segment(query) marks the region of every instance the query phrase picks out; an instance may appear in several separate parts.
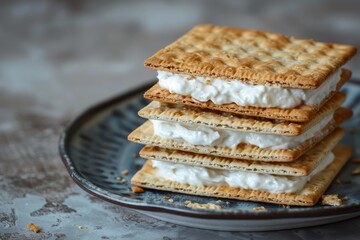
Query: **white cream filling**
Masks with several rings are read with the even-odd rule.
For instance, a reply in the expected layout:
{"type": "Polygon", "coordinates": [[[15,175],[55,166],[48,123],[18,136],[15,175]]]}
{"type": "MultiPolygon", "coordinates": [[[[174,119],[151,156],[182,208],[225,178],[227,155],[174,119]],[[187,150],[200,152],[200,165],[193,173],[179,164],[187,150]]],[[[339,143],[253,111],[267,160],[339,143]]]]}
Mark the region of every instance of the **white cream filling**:
{"type": "Polygon", "coordinates": [[[330,151],[321,161],[317,167],[307,176],[297,177],[283,176],[279,176],[267,174],[238,171],[228,170],[212,169],[203,167],[193,166],[182,164],[172,163],[155,160],[152,161],[152,165],[156,170],[156,176],[171,181],[199,186],[224,186],[237,187],[245,189],[262,190],[274,193],[293,193],[300,192],[308,181],[310,181],[312,177],[326,168],[334,159],[334,154],[330,151]]]}
{"type": "Polygon", "coordinates": [[[216,146],[225,146],[233,148],[239,144],[244,143],[258,146],[258,147],[266,149],[287,149],[296,147],[305,141],[317,135],[321,134],[322,129],[333,119],[333,113],[324,118],[314,126],[298,136],[287,136],[271,134],[266,134],[249,132],[245,132],[214,128],[197,125],[186,125],[175,122],[156,120],[151,120],[154,128],[154,134],[163,138],[176,140],[179,141],[184,141],[193,145],[216,146]]]}
{"type": "Polygon", "coordinates": [[[339,69],[325,80],[319,88],[310,90],[306,89],[284,88],[279,86],[253,85],[244,83],[238,80],[226,80],[218,78],[198,77],[191,77],[190,75],[178,74],[162,71],[158,71],[158,75],[159,85],[173,93],[190,96],[198,101],[205,102],[209,100],[216,104],[220,104],[235,103],[241,106],[271,107],[288,108],[292,108],[303,103],[307,105],[319,105],[323,99],[336,89],[337,84],[341,78],[341,69],[339,69]]]}

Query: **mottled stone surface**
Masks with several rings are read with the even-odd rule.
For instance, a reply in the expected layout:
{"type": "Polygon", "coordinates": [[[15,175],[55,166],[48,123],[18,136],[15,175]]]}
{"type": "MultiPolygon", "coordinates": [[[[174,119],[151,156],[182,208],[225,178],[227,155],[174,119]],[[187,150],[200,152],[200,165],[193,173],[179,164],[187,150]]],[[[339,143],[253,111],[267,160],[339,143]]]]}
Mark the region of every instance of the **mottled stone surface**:
{"type": "MultiPolygon", "coordinates": [[[[58,156],[57,147],[59,133],[67,122],[88,106],[108,97],[125,92],[154,78],[155,73],[142,67],[143,60],[157,50],[175,39],[196,23],[211,23],[269,30],[306,38],[314,38],[318,40],[356,44],[360,43],[360,2],[355,1],[253,1],[110,1],[60,0],[56,1],[2,1],[0,9],[0,239],[233,239],[358,239],[360,226],[359,218],[328,225],[302,229],[261,233],[244,233],[218,232],[184,227],[150,218],[131,210],[98,200],[83,191],[72,182],[58,156]],[[25,228],[31,221],[42,228],[41,234],[32,233],[25,228]]],[[[353,69],[355,76],[360,76],[359,56],[348,65],[353,69]]]]}

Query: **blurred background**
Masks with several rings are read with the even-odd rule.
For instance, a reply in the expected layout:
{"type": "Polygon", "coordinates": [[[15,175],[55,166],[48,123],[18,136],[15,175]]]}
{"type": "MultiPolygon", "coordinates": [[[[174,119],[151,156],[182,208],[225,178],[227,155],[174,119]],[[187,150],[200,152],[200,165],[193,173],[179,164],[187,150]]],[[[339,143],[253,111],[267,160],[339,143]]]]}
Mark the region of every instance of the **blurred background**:
{"type": "MultiPolygon", "coordinates": [[[[25,239],[26,223],[35,217],[55,233],[79,231],[74,220],[86,215],[100,226],[107,225],[111,230],[119,227],[117,220],[126,226],[140,228],[143,234],[147,234],[151,226],[163,226],[162,230],[174,234],[187,228],[175,228],[135,214],[129,210],[99,201],[85,193],[72,182],[58,156],[57,145],[60,132],[67,123],[86,108],[100,101],[126,92],[155,79],[155,72],[143,68],[143,61],[158,50],[176,39],[197,24],[208,23],[272,31],[300,38],[311,38],[321,41],[346,43],[360,47],[360,1],[312,0],[292,1],[226,0],[180,1],[158,0],[117,1],[73,0],[42,0],[32,1],[2,0],[0,4],[0,237],[8,236],[4,239],[25,239]],[[92,215],[91,211],[97,212],[97,219],[92,215]],[[9,234],[1,235],[2,231],[9,234]]],[[[360,57],[356,56],[348,65],[353,71],[353,79],[360,78],[360,57]]],[[[163,237],[156,229],[152,231],[153,236],[163,237]]],[[[100,229],[93,237],[102,234],[100,229]]],[[[312,237],[320,233],[314,231],[312,237]]]]}
{"type": "MultiPolygon", "coordinates": [[[[260,1],[256,0],[238,1],[234,0],[216,1],[195,1],[191,0],[175,1],[160,0],[113,1],[60,0],[54,1],[13,1],[2,1],[0,9],[0,103],[3,107],[8,108],[8,102],[19,105],[11,106],[27,111],[36,102],[40,105],[38,110],[44,114],[54,116],[74,115],[88,106],[108,97],[127,91],[146,82],[155,77],[155,72],[143,68],[143,61],[161,48],[178,38],[196,24],[207,23],[222,25],[229,25],[241,28],[251,28],[277,32],[301,38],[311,38],[321,41],[346,43],[360,46],[360,1],[348,1],[307,0],[299,1],[260,1]]],[[[349,65],[355,76],[360,76],[360,58],[356,57],[349,65]]]]}

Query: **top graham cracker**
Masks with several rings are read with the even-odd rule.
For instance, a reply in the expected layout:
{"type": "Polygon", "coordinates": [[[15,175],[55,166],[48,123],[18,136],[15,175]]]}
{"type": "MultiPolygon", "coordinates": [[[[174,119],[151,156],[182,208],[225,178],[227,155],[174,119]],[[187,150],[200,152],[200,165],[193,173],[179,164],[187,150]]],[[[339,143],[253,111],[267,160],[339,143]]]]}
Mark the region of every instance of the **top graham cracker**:
{"type": "Polygon", "coordinates": [[[146,60],[144,65],[149,68],[177,73],[231,80],[239,80],[246,83],[252,84],[271,85],[275,84],[283,87],[309,89],[315,89],[332,73],[356,54],[356,48],[349,45],[319,42],[289,37],[274,33],[209,25],[198,25],[174,42],[146,60]]]}

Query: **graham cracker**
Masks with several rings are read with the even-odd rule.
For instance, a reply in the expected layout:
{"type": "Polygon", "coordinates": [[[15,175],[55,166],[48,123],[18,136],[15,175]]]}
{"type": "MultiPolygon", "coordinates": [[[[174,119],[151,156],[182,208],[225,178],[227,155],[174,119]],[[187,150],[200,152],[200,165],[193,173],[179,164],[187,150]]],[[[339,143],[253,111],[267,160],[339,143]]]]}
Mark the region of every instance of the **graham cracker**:
{"type": "Polygon", "coordinates": [[[308,122],[300,123],[285,121],[279,121],[260,118],[250,118],[246,116],[235,115],[216,111],[204,111],[198,108],[179,105],[161,103],[154,101],[142,109],[138,112],[139,116],[149,119],[177,122],[181,124],[192,124],[201,125],[213,128],[219,128],[246,132],[250,132],[285,135],[299,135],[309,129],[320,121],[329,114],[335,111],[343,102],[345,98],[345,94],[341,93],[336,93],[330,100],[325,103],[317,113],[315,117],[308,122]]]}
{"type": "Polygon", "coordinates": [[[200,108],[242,115],[272,119],[283,120],[294,122],[308,122],[315,116],[318,111],[328,100],[332,98],[335,94],[351,76],[351,71],[343,69],[341,76],[341,80],[338,82],[336,90],[332,92],[318,105],[311,106],[303,104],[294,108],[287,109],[277,108],[265,108],[249,106],[240,106],[234,103],[217,105],[211,101],[201,102],[189,96],[180,95],[175,93],[171,93],[167,90],[160,87],[159,84],[156,84],[146,92],[145,91],[144,97],[151,100],[164,103],[177,104],[200,108]]]}
{"type": "Polygon", "coordinates": [[[314,206],[324,193],[335,177],[351,155],[351,148],[344,146],[334,147],[335,160],[321,172],[317,174],[304,186],[303,190],[298,193],[271,193],[267,191],[246,189],[236,187],[222,186],[197,186],[189,184],[185,184],[167,180],[156,177],[156,169],[152,168],[151,160],[147,161],[140,171],[135,174],[131,180],[133,185],[145,188],[188,194],[192,195],[234,199],[240,200],[261,202],[301,206],[314,206]]]}
{"type": "Polygon", "coordinates": [[[185,164],[195,166],[227,170],[236,170],[248,172],[272,174],[275,175],[302,176],[307,176],[317,167],[321,160],[325,157],[327,153],[331,151],[344,135],[344,130],[339,128],[338,128],[326,137],[315,146],[293,162],[287,163],[259,162],[260,161],[249,161],[238,159],[234,159],[217,156],[206,155],[168,149],[152,146],[145,146],[140,152],[140,157],[151,160],[157,160],[175,163],[185,164]]]}
{"type": "Polygon", "coordinates": [[[178,141],[170,139],[165,139],[155,135],[154,136],[152,123],[148,121],[136,129],[128,136],[128,140],[131,141],[147,145],[152,145],[160,147],[191,152],[225,157],[232,158],[263,161],[286,162],[290,162],[295,160],[305,152],[312,147],[330,133],[338,126],[347,119],[351,117],[352,113],[351,109],[342,108],[334,114],[334,122],[327,125],[321,133],[306,141],[297,147],[292,149],[281,149],[271,150],[263,149],[253,145],[245,144],[240,144],[235,148],[231,148],[223,146],[211,146],[193,145],[182,141],[178,141]]]}
{"type": "Polygon", "coordinates": [[[197,25],[189,32],[145,61],[144,65],[149,68],[197,76],[216,77],[231,80],[239,80],[246,83],[262,85],[270,85],[275,84],[284,87],[311,89],[317,88],[327,77],[356,54],[356,47],[348,45],[331,43],[325,43],[289,37],[274,33],[209,25],[197,25]]]}

